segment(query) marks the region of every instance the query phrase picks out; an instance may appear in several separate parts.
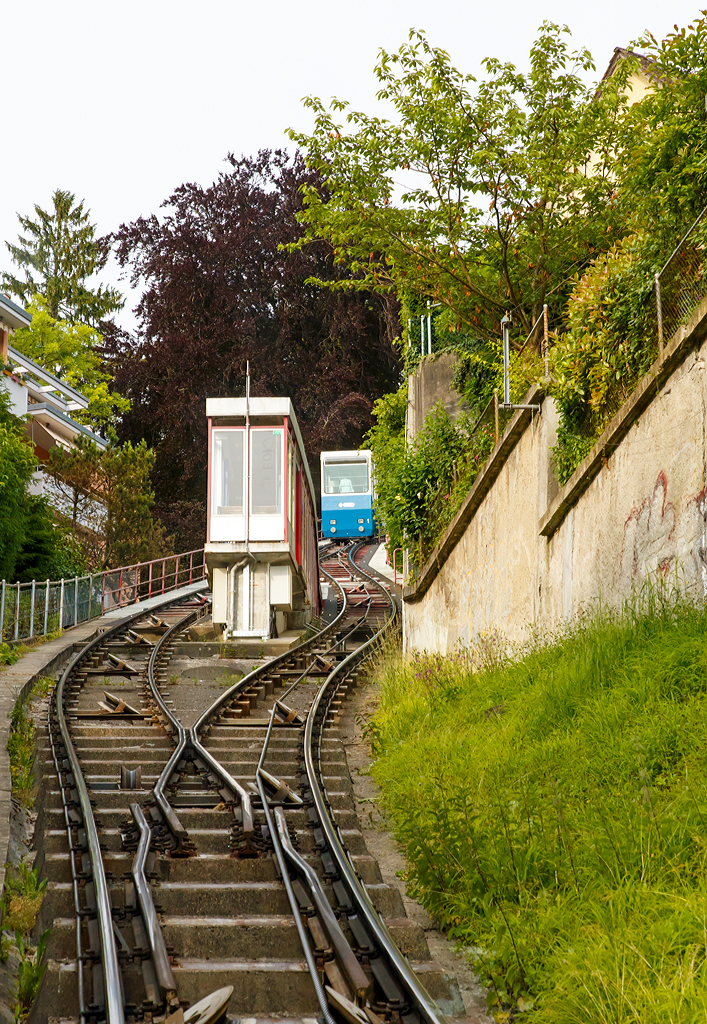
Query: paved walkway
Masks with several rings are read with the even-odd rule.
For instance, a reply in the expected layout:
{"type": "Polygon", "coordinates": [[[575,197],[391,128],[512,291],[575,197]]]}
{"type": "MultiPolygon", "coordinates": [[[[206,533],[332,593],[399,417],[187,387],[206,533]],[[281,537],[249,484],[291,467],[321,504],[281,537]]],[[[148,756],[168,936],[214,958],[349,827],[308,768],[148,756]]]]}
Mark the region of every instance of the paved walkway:
{"type": "Polygon", "coordinates": [[[10,762],[7,748],[12,712],[17,700],[25,696],[41,677],[53,675],[68,661],[75,645],[83,646],[99,632],[116,625],[118,620],[129,617],[140,611],[146,611],[160,603],[167,597],[174,598],[191,594],[205,586],[205,582],[201,581],[166,595],[161,595],[123,608],[115,609],[101,617],[68,629],[59,637],[35,648],[21,658],[13,665],[0,670],[0,894],[3,889],[10,830],[11,800],[10,762]]]}
{"type": "MultiPolygon", "coordinates": [[[[372,570],[393,581],[394,577],[393,569],[391,565],[387,563],[386,556],[386,549],[385,544],[381,543],[369,561],[369,565],[372,570]]],[[[398,578],[400,579],[400,573],[398,578]]]]}

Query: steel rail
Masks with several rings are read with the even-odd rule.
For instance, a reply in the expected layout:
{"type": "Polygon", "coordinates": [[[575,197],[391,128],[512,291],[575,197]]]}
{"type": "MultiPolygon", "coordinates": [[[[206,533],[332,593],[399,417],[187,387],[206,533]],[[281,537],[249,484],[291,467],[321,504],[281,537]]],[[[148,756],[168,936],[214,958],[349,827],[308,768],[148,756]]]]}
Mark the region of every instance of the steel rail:
{"type": "Polygon", "coordinates": [[[70,857],[76,926],[76,945],[78,969],[77,974],[80,1018],[84,1016],[85,1004],[84,979],[82,966],[84,957],[81,931],[82,921],[82,908],[79,896],[79,879],[76,866],[76,854],[79,849],[74,843],[73,834],[73,824],[70,817],[69,806],[66,796],[66,788],[62,783],[62,777],[55,742],[54,732],[51,726],[53,718],[52,711],[52,703],[50,700],[49,717],[50,726],[48,733],[53,758],[59,784],[70,852],[70,857]]]}
{"type": "Polygon", "coordinates": [[[412,970],[406,958],[402,955],[384,923],[375,909],[369,896],[340,840],[338,829],[334,826],[319,781],[313,758],[313,731],[318,709],[337,676],[342,676],[376,641],[381,634],[396,618],[397,608],[392,596],[379,581],[355,564],[349,552],[349,558],[356,571],[378,585],[389,601],[392,614],[380,630],[347,658],[336,666],[314,699],[305,724],[304,747],[304,761],[308,782],[325,837],[344,881],[360,911],[380,947],[394,967],[399,979],[412,997],[413,1003],[428,1024],[445,1024],[446,1019],[412,970]]]}
{"type": "Polygon", "coordinates": [[[305,958],[325,1024],[337,1024],[330,1012],[326,995],[319,976],[311,947],[306,934],[298,902],[295,896],[281,844],[278,830],[274,825],[269,801],[266,794],[261,774],[274,722],[275,707],[273,707],[256,774],[256,781],[279,870],[283,880],[305,958]]]}
{"type": "Polygon", "coordinates": [[[150,889],[145,873],[145,864],[150,847],[152,834],[140,805],[136,803],[130,805],[130,811],[140,831],[140,838],[131,869],[138,899],[149,942],[160,991],[167,1005],[174,1004],[177,996],[177,987],[150,889]]]}
{"type": "Polygon", "coordinates": [[[320,572],[329,577],[342,594],[343,602],[342,608],[335,618],[322,629],[296,646],[272,659],[263,665],[258,666],[218,697],[214,703],[204,711],[190,730],[200,749],[200,752],[204,750],[197,738],[208,722],[222,706],[229,704],[244,689],[251,684],[260,676],[269,673],[281,663],[297,655],[316,642],[321,640],[339,624],[347,609],[347,602],[345,592],[335,579],[328,574],[325,570],[320,568],[320,572]]]}
{"type": "Polygon", "coordinates": [[[197,609],[187,615],[171,626],[158,640],[151,652],[147,669],[147,677],[151,692],[161,711],[167,718],[177,734],[177,744],[153,788],[154,798],[171,832],[180,844],[188,840],[188,831],[182,824],[165,795],[165,787],[185,751],[188,741],[188,732],[165,703],[155,678],[156,663],[168,641],[181,632],[194,620],[199,617],[197,609]]]}
{"type": "Polygon", "coordinates": [[[222,706],[230,701],[249,686],[260,676],[271,672],[276,665],[297,655],[297,653],[317,642],[334,629],[346,612],[347,602],[345,590],[325,570],[320,569],[338,588],[342,597],[342,609],[334,620],[317,633],[292,649],[261,666],[257,667],[231,687],[212,704],[189,730],[189,741],[197,754],[221,781],[240,801],[242,812],[242,828],[246,837],[252,837],[254,830],[254,824],[250,794],[211,754],[201,743],[199,735],[209,719],[213,717],[222,706]]]}
{"type": "MultiPolygon", "coordinates": [[[[122,979],[117,952],[108,884],[101,853],[99,836],[88,790],[74,746],[63,705],[64,699],[64,689],[71,675],[85,658],[110,638],[123,632],[146,615],[147,611],[143,609],[121,620],[89,641],[71,660],[61,676],[54,693],[54,701],[57,723],[70,765],[85,830],[96,902],[96,913],[100,935],[106,1006],[106,1024],[125,1024],[122,979]]],[[[172,592],[165,600],[154,605],[149,611],[180,601],[172,592]]],[[[78,960],[78,971],[82,971],[82,960],[78,960]]],[[[80,1008],[84,1016],[85,1006],[80,1008]]]]}

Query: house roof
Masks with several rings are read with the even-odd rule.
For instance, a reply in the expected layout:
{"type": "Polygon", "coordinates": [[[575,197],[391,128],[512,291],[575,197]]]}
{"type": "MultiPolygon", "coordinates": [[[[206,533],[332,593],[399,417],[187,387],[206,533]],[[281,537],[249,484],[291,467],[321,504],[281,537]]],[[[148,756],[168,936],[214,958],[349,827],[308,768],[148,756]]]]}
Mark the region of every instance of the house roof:
{"type": "Polygon", "coordinates": [[[638,59],[641,71],[649,78],[657,78],[654,68],[656,63],[654,59],[635,51],[620,47],[615,47],[614,52],[607,68],[602,78],[602,82],[611,78],[621,60],[631,58],[638,59]]]}
{"type": "Polygon", "coordinates": [[[62,445],[72,440],[78,434],[82,434],[97,445],[101,450],[105,450],[107,443],[105,439],[85,425],[79,423],[64,413],[47,404],[34,403],[28,406],[28,415],[62,445]]]}
{"type": "MultiPolygon", "coordinates": [[[[31,375],[36,381],[41,381],[45,388],[49,389],[47,395],[53,391],[59,392],[63,399],[68,400],[61,403],[65,405],[71,404],[72,408],[88,409],[88,399],[78,391],[41,367],[31,359],[9,345],[8,352],[8,357],[12,362],[27,372],[21,376],[31,375]]],[[[41,386],[33,389],[28,380],[25,382],[31,390],[42,390],[41,386]]],[[[60,407],[55,397],[51,403],[60,407]]]]}
{"type": "Polygon", "coordinates": [[[0,293],[0,322],[13,330],[29,326],[32,320],[32,314],[28,313],[25,309],[15,303],[4,293],[0,293]]]}

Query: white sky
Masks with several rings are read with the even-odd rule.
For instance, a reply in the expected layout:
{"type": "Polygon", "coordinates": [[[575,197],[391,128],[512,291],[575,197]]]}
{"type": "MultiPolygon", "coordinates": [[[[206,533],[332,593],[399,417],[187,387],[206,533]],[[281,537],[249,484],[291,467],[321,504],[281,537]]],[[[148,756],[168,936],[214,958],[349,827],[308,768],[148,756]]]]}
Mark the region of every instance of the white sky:
{"type": "MultiPolygon", "coordinates": [[[[307,94],[348,99],[355,108],[374,112],[376,84],[372,71],[379,48],[396,49],[406,40],[409,27],[424,29],[432,43],[447,49],[460,71],[477,73],[481,59],[493,55],[526,68],[528,50],[543,19],[570,25],[573,47],[587,46],[593,54],[600,78],[616,46],[626,46],[647,28],[660,38],[698,15],[701,4],[679,0],[599,0],[575,4],[561,0],[487,0],[483,3],[455,0],[350,0],[346,3],[318,0],[229,0],[168,0],[25,0],[4,5],[0,20],[2,95],[2,161],[0,165],[0,241],[16,241],[19,226],[15,213],[31,214],[34,202],[47,207],[54,188],[66,188],[85,199],[101,234],[156,209],[175,187],[186,181],[211,182],[222,168],[226,152],[251,154],[264,147],[292,147],[285,135],[286,127],[307,128],[310,122],[300,100],[307,94]]],[[[4,243],[0,248],[0,268],[11,269],[4,243]]],[[[134,321],[127,311],[120,319],[128,328],[134,321]]],[[[137,300],[134,291],[128,295],[128,308],[137,300]]],[[[117,284],[115,270],[106,279],[117,284]]]]}

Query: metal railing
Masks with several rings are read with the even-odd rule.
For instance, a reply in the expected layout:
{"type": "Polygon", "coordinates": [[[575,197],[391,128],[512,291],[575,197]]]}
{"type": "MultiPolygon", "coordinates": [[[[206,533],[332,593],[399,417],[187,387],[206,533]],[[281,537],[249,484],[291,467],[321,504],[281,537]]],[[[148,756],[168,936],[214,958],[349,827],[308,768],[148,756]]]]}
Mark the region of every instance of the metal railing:
{"type": "Polygon", "coordinates": [[[55,581],[33,581],[29,583],[10,583],[4,580],[0,584],[0,641],[16,642],[43,636],[101,616],[105,613],[204,579],[206,575],[204,548],[85,576],[55,581]]]}
{"type": "Polygon", "coordinates": [[[705,256],[707,249],[707,207],[705,207],[684,235],[660,271],[654,275],[654,297],[655,301],[658,348],[662,352],[665,340],[669,340],[680,326],[688,321],[694,311],[707,294],[707,260],[705,256]]]}

